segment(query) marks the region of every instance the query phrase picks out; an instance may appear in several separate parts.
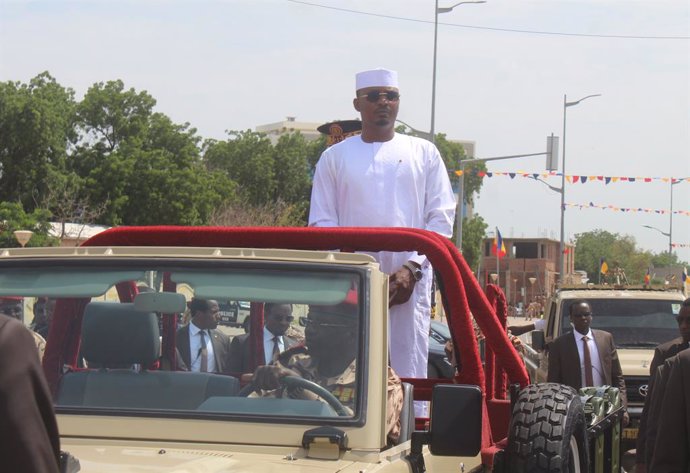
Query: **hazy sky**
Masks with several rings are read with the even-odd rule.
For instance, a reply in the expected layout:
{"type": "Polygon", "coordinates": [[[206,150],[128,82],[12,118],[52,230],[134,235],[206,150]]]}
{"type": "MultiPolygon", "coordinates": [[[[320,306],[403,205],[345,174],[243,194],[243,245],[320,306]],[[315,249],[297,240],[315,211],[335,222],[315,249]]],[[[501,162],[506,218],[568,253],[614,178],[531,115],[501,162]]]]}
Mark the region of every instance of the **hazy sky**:
{"type": "MultiPolygon", "coordinates": [[[[430,129],[434,19],[434,0],[328,0],[128,1],[0,0],[0,80],[26,81],[45,69],[80,96],[97,81],[122,79],[128,87],[147,91],[157,99],[157,109],[178,122],[190,122],[204,138],[224,138],[224,130],[246,130],[295,115],[299,121],[318,122],[357,117],[351,104],[356,71],[382,66],[399,71],[402,97],[399,118],[418,129],[430,129]]],[[[475,140],[477,158],[543,152],[547,134],[563,134],[563,98],[573,101],[590,94],[603,94],[567,109],[566,174],[641,177],[690,177],[690,2],[686,0],[490,0],[484,4],[466,4],[439,16],[437,70],[436,130],[452,139],[475,140]]],[[[498,226],[505,237],[559,236],[560,196],[540,183],[523,178],[494,177],[485,179],[476,208],[492,228],[498,226]]],[[[634,236],[640,247],[657,252],[668,249],[668,238],[642,224],[669,231],[669,214],[618,212],[608,210],[567,208],[566,236],[599,228],[634,236]]],[[[604,185],[600,182],[566,185],[566,203],[669,210],[671,184],[654,181],[604,185]]],[[[543,172],[543,156],[488,163],[489,171],[543,172]]],[[[690,245],[690,216],[674,215],[673,241],[690,245]]],[[[690,211],[690,181],[674,186],[674,210],[690,211]]],[[[680,257],[690,261],[690,247],[676,250],[680,257]]],[[[441,0],[442,8],[458,2],[441,0]]],[[[548,182],[559,187],[560,181],[552,177],[548,182]]]]}

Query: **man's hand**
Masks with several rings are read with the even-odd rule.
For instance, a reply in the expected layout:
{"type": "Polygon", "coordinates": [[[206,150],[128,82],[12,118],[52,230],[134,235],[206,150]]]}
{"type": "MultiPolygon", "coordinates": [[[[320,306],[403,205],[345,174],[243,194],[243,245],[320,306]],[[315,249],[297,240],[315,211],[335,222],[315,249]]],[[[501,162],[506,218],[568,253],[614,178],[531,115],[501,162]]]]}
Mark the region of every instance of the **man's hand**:
{"type": "MultiPolygon", "coordinates": [[[[397,271],[389,276],[389,307],[405,303],[410,299],[416,282],[410,270],[403,266],[397,271]]],[[[419,267],[418,263],[410,262],[416,266],[419,267]]]]}
{"type": "Polygon", "coordinates": [[[297,372],[276,364],[277,365],[269,365],[259,366],[255,371],[253,378],[253,383],[255,388],[265,390],[273,390],[277,389],[281,386],[280,379],[286,376],[301,376],[297,372]]]}

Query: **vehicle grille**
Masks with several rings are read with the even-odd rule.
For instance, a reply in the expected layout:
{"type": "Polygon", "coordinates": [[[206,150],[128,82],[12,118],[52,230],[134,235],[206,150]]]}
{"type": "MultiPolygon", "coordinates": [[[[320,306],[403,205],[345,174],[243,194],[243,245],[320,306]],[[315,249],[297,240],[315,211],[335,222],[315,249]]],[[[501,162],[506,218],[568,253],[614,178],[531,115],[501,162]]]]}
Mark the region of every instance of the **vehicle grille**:
{"type": "Polygon", "coordinates": [[[643,387],[648,386],[649,381],[649,377],[625,377],[626,387],[626,392],[629,405],[634,404],[640,405],[644,404],[645,398],[642,393],[647,391],[643,387]]]}

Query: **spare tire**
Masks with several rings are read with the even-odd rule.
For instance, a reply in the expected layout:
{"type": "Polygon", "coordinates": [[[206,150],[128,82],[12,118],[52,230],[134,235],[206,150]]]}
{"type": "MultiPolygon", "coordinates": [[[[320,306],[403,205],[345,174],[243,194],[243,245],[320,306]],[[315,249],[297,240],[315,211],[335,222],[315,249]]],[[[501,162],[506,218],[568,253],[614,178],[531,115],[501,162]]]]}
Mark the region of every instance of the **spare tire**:
{"type": "Polygon", "coordinates": [[[565,473],[578,473],[588,471],[588,448],[584,410],[579,396],[573,388],[555,383],[541,383],[528,386],[521,391],[513,409],[509,430],[508,445],[506,456],[508,471],[512,473],[544,473],[548,472],[565,473]]]}

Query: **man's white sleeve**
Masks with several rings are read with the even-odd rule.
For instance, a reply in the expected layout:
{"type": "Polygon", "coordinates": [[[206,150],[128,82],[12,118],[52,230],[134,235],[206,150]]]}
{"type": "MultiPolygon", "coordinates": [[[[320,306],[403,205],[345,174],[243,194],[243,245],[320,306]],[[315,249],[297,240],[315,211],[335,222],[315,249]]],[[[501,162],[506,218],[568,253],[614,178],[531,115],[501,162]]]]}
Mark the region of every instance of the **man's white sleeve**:
{"type": "Polygon", "coordinates": [[[316,166],[312,189],[309,218],[309,226],[322,227],[334,227],[339,226],[339,222],[337,210],[337,186],[335,178],[335,174],[325,152],[321,156],[316,166]]]}
{"type": "Polygon", "coordinates": [[[449,238],[452,237],[456,205],[449,177],[444,163],[437,149],[434,146],[430,151],[432,155],[429,160],[426,178],[426,189],[424,214],[425,222],[425,229],[432,231],[449,238]]]}

